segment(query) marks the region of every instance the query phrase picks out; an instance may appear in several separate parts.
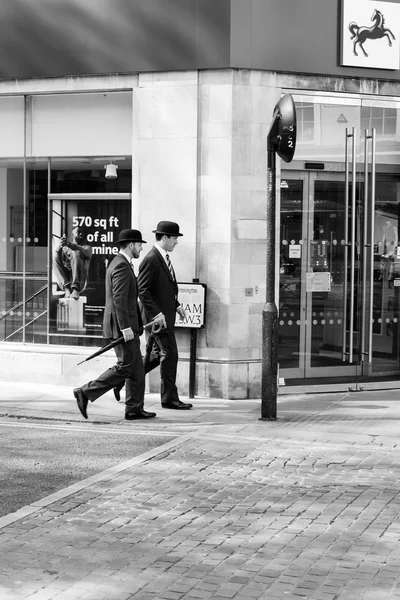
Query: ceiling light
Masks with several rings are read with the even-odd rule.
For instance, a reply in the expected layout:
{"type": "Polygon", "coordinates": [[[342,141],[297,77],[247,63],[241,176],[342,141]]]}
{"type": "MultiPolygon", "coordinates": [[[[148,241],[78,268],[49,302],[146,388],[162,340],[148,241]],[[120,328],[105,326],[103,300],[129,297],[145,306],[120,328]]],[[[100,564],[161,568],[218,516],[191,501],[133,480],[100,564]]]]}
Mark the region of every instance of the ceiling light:
{"type": "Polygon", "coordinates": [[[109,164],[104,166],[105,170],[106,170],[105,174],[105,178],[108,179],[116,179],[117,177],[117,172],[118,166],[113,164],[111,161],[109,164]]]}

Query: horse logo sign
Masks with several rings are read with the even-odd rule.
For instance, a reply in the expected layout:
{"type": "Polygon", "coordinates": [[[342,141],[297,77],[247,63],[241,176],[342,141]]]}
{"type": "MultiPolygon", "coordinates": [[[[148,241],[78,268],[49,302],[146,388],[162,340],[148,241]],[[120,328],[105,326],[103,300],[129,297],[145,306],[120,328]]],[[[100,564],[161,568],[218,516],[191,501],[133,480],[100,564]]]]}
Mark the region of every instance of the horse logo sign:
{"type": "Polygon", "coordinates": [[[390,29],[385,28],[385,20],[383,15],[379,10],[375,9],[371,19],[375,24],[371,27],[361,26],[360,28],[354,21],[349,24],[349,29],[352,35],[350,39],[354,40],[353,50],[355,55],[358,56],[356,49],[357,43],[364,54],[364,56],[368,57],[368,55],[363,46],[363,45],[367,39],[373,40],[387,37],[389,46],[393,46],[391,39],[395,40],[396,38],[390,29]]]}
{"type": "Polygon", "coordinates": [[[397,70],[400,66],[400,53],[398,24],[400,20],[400,5],[389,2],[385,2],[366,0],[342,0],[342,42],[341,65],[397,70]]]}

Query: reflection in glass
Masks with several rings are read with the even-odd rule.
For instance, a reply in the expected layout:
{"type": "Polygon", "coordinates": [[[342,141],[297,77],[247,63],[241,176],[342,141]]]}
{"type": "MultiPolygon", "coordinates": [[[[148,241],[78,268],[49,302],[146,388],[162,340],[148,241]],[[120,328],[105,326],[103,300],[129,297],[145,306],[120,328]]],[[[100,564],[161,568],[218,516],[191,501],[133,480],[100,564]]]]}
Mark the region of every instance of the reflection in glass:
{"type": "Polygon", "coordinates": [[[300,102],[296,104],[297,127],[297,142],[313,141],[314,137],[314,131],[315,127],[314,120],[314,104],[300,102]]]}
{"type": "Polygon", "coordinates": [[[397,110],[392,108],[364,107],[361,114],[361,130],[370,130],[375,127],[376,131],[376,136],[395,138],[397,123],[397,110]]]}

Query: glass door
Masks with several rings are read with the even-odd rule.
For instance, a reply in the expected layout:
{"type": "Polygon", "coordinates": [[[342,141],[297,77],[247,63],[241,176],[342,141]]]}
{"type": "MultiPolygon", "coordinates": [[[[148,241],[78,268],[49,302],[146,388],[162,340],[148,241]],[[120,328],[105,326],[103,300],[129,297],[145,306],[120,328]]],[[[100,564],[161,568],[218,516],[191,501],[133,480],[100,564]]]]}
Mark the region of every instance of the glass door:
{"type": "Polygon", "coordinates": [[[307,234],[308,250],[308,258],[306,266],[306,302],[307,312],[306,319],[309,332],[307,338],[305,372],[306,377],[325,376],[352,379],[359,377],[362,359],[362,304],[366,302],[363,296],[362,219],[362,192],[360,183],[349,181],[346,173],[309,173],[309,214],[307,234]]]}
{"type": "Polygon", "coordinates": [[[369,316],[365,324],[365,340],[362,367],[362,378],[363,382],[398,378],[400,366],[399,357],[399,303],[400,281],[400,255],[398,243],[398,235],[400,204],[399,175],[387,173],[376,173],[373,219],[369,227],[368,235],[371,250],[367,251],[367,258],[365,282],[365,295],[367,299],[365,303],[369,316]]]}
{"type": "Polygon", "coordinates": [[[324,97],[308,103],[301,97],[299,117],[299,149],[293,162],[281,173],[281,214],[279,316],[279,354],[280,376],[289,379],[347,382],[353,386],[384,386],[388,380],[393,387],[400,376],[400,347],[398,322],[400,317],[400,250],[397,245],[400,209],[400,168],[396,163],[400,148],[400,104],[353,99],[343,103],[324,97]]]}
{"type": "Polygon", "coordinates": [[[306,173],[296,172],[282,174],[281,182],[280,241],[280,248],[278,322],[278,347],[280,370],[284,372],[284,377],[295,378],[304,378],[305,342],[305,277],[306,267],[305,263],[306,221],[307,217],[308,177],[306,173]]]}
{"type": "MultiPolygon", "coordinates": [[[[346,189],[345,173],[293,172],[283,172],[281,183],[281,222],[279,320],[279,352],[280,374],[286,378],[312,378],[331,377],[355,379],[360,373],[360,313],[357,300],[361,274],[359,266],[359,242],[347,239],[351,230],[351,216],[346,203],[346,189]],[[354,267],[346,266],[346,255],[350,255],[354,246],[354,267]]],[[[355,227],[355,236],[359,236],[359,227],[355,227]]]]}
{"type": "Polygon", "coordinates": [[[400,252],[398,244],[398,236],[400,205],[400,168],[398,159],[400,150],[400,105],[396,102],[363,100],[361,114],[361,128],[371,132],[371,148],[365,152],[371,157],[365,186],[366,192],[364,221],[367,241],[365,253],[366,266],[365,283],[366,308],[365,331],[365,338],[360,385],[364,388],[396,385],[400,375],[399,318],[400,264],[400,252]]]}

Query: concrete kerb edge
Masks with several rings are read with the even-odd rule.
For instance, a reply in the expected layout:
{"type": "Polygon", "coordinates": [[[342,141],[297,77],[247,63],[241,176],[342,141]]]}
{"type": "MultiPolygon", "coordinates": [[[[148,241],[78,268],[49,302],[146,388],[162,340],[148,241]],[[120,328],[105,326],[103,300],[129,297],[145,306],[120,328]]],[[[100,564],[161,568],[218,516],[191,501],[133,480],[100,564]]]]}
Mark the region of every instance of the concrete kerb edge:
{"type": "Polygon", "coordinates": [[[136,465],[147,461],[186,442],[194,436],[186,434],[168,442],[158,447],[148,451],[138,456],[113,466],[95,475],[89,477],[81,481],[56,492],[42,499],[36,501],[14,512],[0,518],[0,529],[31,515],[36,512],[52,504],[103,480],[111,480],[118,476],[118,474],[136,465]]]}

